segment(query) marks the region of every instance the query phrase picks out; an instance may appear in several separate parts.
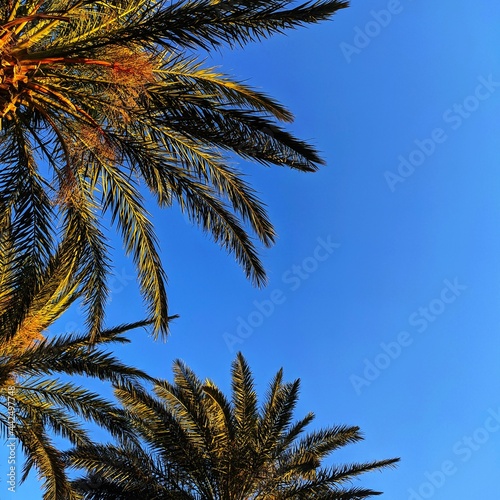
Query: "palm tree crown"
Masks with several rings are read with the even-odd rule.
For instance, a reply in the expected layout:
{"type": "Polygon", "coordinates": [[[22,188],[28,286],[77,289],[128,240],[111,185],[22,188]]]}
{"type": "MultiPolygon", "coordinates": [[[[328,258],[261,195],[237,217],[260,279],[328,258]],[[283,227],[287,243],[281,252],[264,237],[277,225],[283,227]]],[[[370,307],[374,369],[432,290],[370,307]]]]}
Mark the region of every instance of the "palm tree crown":
{"type": "Polygon", "coordinates": [[[294,27],[323,20],[348,5],[346,1],[327,0],[295,5],[293,1],[115,0],[0,0],[0,194],[0,209],[12,222],[13,232],[34,266],[45,264],[52,244],[64,234],[77,233],[81,238],[79,252],[88,274],[85,304],[94,336],[103,322],[109,260],[107,244],[98,216],[107,211],[121,234],[126,252],[135,260],[141,291],[148,305],[156,333],[166,333],[168,325],[165,279],[153,230],[144,203],[145,187],[161,207],[175,204],[228,251],[232,252],[256,285],[265,282],[265,273],[247,229],[251,229],[264,245],[273,244],[274,230],[257,195],[228,161],[230,152],[266,165],[283,165],[303,171],[314,171],[322,161],[313,147],[289,134],[276,123],[292,121],[292,114],[270,97],[201,64],[193,53],[224,45],[242,45],[294,27]]]}
{"type": "Polygon", "coordinates": [[[367,488],[350,487],[349,482],[360,474],[394,465],[397,459],[324,467],[321,462],[331,453],[342,446],[362,440],[358,427],[336,426],[303,435],[304,430],[314,417],[311,413],[295,423],[291,419],[298,398],[299,380],[284,384],[282,369],[273,378],[263,405],[259,410],[251,371],[242,355],[238,355],[232,366],[232,398],[228,400],[211,380],[203,382],[179,360],[174,365],[174,384],[163,380],[155,385],[156,398],[137,388],[119,388],[116,392],[151,454],[133,446],[83,446],[70,453],[72,466],[87,469],[91,475],[74,483],[90,499],[161,499],[174,498],[211,500],[286,499],[316,499],[355,500],[379,494],[367,488]],[[93,489],[88,485],[99,484],[99,488],[93,489]]]}

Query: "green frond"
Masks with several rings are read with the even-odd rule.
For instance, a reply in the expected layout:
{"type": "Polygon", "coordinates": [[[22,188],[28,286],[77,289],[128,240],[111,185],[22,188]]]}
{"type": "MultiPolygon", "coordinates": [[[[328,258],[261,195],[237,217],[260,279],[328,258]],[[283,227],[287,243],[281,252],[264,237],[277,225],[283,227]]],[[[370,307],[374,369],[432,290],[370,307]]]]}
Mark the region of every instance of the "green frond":
{"type": "Polygon", "coordinates": [[[399,462],[399,458],[392,459],[362,463],[353,463],[330,468],[325,473],[325,480],[339,484],[350,481],[355,477],[363,473],[371,472],[389,467],[394,467],[399,462]]]}
{"type": "Polygon", "coordinates": [[[54,500],[58,498],[64,498],[70,500],[76,500],[80,498],[79,495],[74,492],[66,475],[64,463],[61,454],[54,446],[52,442],[40,425],[34,426],[26,426],[18,427],[16,434],[20,441],[24,452],[31,459],[26,463],[25,474],[33,463],[40,472],[42,480],[42,487],[44,491],[44,500],[54,500]]]}
{"type": "Polygon", "coordinates": [[[255,440],[258,420],[257,397],[254,386],[254,382],[252,373],[248,364],[241,353],[238,353],[232,365],[231,376],[232,400],[237,437],[240,445],[244,447],[255,440]]]}
{"type": "Polygon", "coordinates": [[[82,468],[94,471],[89,477],[80,479],[73,482],[76,490],[85,493],[107,494],[112,498],[130,498],[126,495],[136,498],[162,498],[168,495],[169,487],[168,480],[160,482],[153,479],[164,475],[168,477],[169,472],[164,470],[161,463],[155,462],[151,456],[143,451],[140,447],[133,447],[127,446],[121,447],[96,445],[75,449],[66,455],[68,463],[74,468],[82,468]]]}
{"type": "Polygon", "coordinates": [[[104,324],[104,310],[108,294],[107,280],[110,267],[106,240],[100,228],[100,224],[94,210],[94,206],[91,200],[93,190],[91,184],[82,174],[81,170],[72,178],[78,186],[81,194],[76,201],[67,202],[63,220],[65,229],[64,239],[71,241],[77,241],[78,245],[73,251],[78,255],[80,263],[79,270],[79,277],[82,293],[84,297],[83,306],[87,311],[86,320],[92,339],[96,339],[104,324]]]}
{"type": "Polygon", "coordinates": [[[277,450],[278,453],[282,453],[286,452],[299,437],[306,427],[313,421],[315,417],[314,413],[310,412],[303,418],[291,425],[285,433],[283,433],[280,439],[277,450]]]}
{"type": "Polygon", "coordinates": [[[170,90],[164,97],[182,98],[196,103],[197,99],[210,99],[224,106],[239,107],[269,114],[281,121],[288,122],[293,121],[293,115],[280,103],[263,93],[256,91],[250,87],[236,81],[212,68],[203,67],[201,62],[196,59],[189,59],[170,52],[165,52],[161,69],[156,72],[162,79],[157,84],[148,86],[148,91],[154,99],[156,94],[163,95],[170,86],[170,90]]]}
{"type": "Polygon", "coordinates": [[[173,385],[166,381],[158,381],[154,387],[154,391],[159,398],[163,401],[169,413],[173,415],[185,433],[189,435],[189,439],[192,446],[202,456],[211,449],[212,445],[209,427],[209,419],[203,401],[203,384],[189,368],[178,359],[174,364],[174,383],[173,385]]]}
{"type": "Polygon", "coordinates": [[[276,446],[287,432],[292,420],[293,411],[297,403],[299,390],[300,380],[296,380],[292,383],[282,383],[283,371],[279,370],[270,385],[265,402],[262,409],[262,417],[259,422],[258,434],[259,448],[263,454],[272,453],[276,446]]]}
{"type": "Polygon", "coordinates": [[[40,407],[42,419],[48,418],[51,411],[56,411],[59,418],[52,418],[50,426],[55,432],[69,439],[76,445],[84,445],[90,443],[85,433],[78,433],[80,426],[70,428],[70,424],[76,424],[76,420],[72,420],[66,417],[68,410],[76,416],[81,417],[85,420],[94,422],[102,428],[107,430],[114,436],[120,438],[132,438],[133,434],[124,415],[117,407],[98,395],[83,388],[70,383],[63,383],[56,380],[46,379],[30,379],[19,382],[16,388],[24,398],[24,404],[29,404],[30,410],[36,405],[40,407]],[[62,422],[66,422],[68,431],[59,427],[62,422]],[[64,407],[64,411],[56,409],[64,407]]]}
{"type": "Polygon", "coordinates": [[[353,500],[382,494],[369,489],[362,488],[344,487],[344,483],[349,483],[354,479],[361,474],[396,466],[395,465],[400,459],[391,459],[389,460],[375,461],[362,464],[357,463],[317,470],[314,479],[306,480],[290,486],[287,491],[287,496],[301,498],[314,496],[314,498],[333,498],[353,500]]]}
{"type": "MultiPolygon", "coordinates": [[[[109,38],[114,41],[120,38],[127,42],[141,39],[147,43],[173,47],[177,46],[191,48],[200,47],[206,50],[221,44],[242,45],[266,38],[276,33],[281,33],[288,29],[299,27],[307,23],[313,23],[330,18],[335,12],[348,6],[348,1],[329,0],[305,3],[296,7],[288,8],[293,1],[268,1],[208,2],[201,0],[184,1],[179,0],[168,4],[155,4],[160,7],[139,15],[138,22],[124,23],[123,27],[108,34],[109,38]]],[[[91,48],[98,46],[99,37],[88,42],[91,48]]]]}
{"type": "MultiPolygon", "coordinates": [[[[183,169],[177,166],[161,164],[157,166],[153,163],[155,159],[150,156],[151,162],[144,167],[150,171],[145,174],[146,179],[157,178],[161,176],[162,180],[166,185],[161,189],[168,192],[169,196],[176,200],[181,211],[187,215],[189,219],[205,231],[226,250],[234,254],[237,260],[244,269],[246,276],[258,285],[264,285],[266,278],[265,271],[258,257],[256,249],[249,236],[238,220],[210,186],[198,180],[183,169]]],[[[264,234],[263,238],[268,241],[269,235],[264,234]]]]}
{"type": "Polygon", "coordinates": [[[203,386],[203,390],[210,428],[214,435],[214,440],[219,453],[223,453],[227,456],[228,445],[235,437],[236,432],[235,421],[230,401],[225,396],[215,384],[208,379],[203,386]]]}
{"type": "Polygon", "coordinates": [[[17,385],[15,399],[17,407],[16,416],[16,427],[31,427],[35,421],[46,431],[49,431],[62,437],[70,441],[72,445],[80,446],[89,444],[90,440],[86,431],[76,418],[75,418],[52,402],[56,398],[44,399],[44,391],[37,390],[24,384],[20,387],[17,385]]]}
{"type": "Polygon", "coordinates": [[[298,442],[297,449],[301,449],[312,450],[318,457],[323,457],[341,447],[358,442],[363,439],[358,426],[348,426],[338,425],[325,429],[320,429],[310,433],[298,442]]]}
{"type": "Polygon", "coordinates": [[[126,179],[118,169],[113,169],[103,164],[100,169],[104,200],[103,211],[110,209],[112,220],[117,222],[124,240],[126,253],[132,255],[137,268],[141,289],[150,307],[150,315],[155,321],[155,332],[159,332],[166,336],[169,324],[165,286],[166,277],[163,271],[161,261],[156,249],[156,240],[151,223],[143,206],[140,195],[133,185],[130,179],[126,179]]]}
{"type": "Polygon", "coordinates": [[[53,247],[52,237],[54,229],[52,225],[53,216],[46,190],[45,182],[38,172],[34,160],[32,147],[21,127],[15,127],[13,137],[9,137],[5,145],[6,156],[2,159],[5,166],[0,174],[0,205],[11,220],[3,223],[6,231],[2,238],[8,237],[10,254],[4,255],[4,259],[13,259],[3,265],[10,271],[2,277],[2,297],[10,306],[0,308],[0,323],[2,327],[2,337],[8,339],[14,335],[17,327],[25,318],[38,282],[42,279],[43,270],[48,263],[53,247]],[[8,317],[1,317],[3,312],[8,317]]]}
{"type": "Polygon", "coordinates": [[[101,380],[108,380],[113,383],[117,384],[136,381],[140,379],[151,379],[143,371],[125,365],[110,353],[92,347],[93,339],[87,338],[86,344],[79,341],[74,342],[57,339],[45,339],[8,360],[4,364],[3,369],[15,374],[19,374],[37,376],[45,374],[60,373],[83,375],[94,377],[101,380]]]}
{"type": "Polygon", "coordinates": [[[0,431],[6,437],[9,428],[8,413],[8,404],[16,404],[16,424],[14,432],[22,445],[26,458],[23,475],[24,479],[34,466],[41,477],[45,498],[52,500],[81,498],[70,486],[65,470],[66,464],[61,453],[52,442],[51,435],[60,436],[76,446],[90,446],[91,442],[83,422],[92,422],[104,429],[121,442],[131,444],[138,440],[132,422],[125,411],[98,395],[80,386],[47,377],[56,373],[68,375],[76,374],[91,377],[112,383],[133,386],[140,380],[154,380],[141,371],[125,365],[112,355],[97,347],[115,342],[127,342],[123,334],[130,329],[149,325],[152,321],[142,321],[103,330],[97,340],[92,339],[90,334],[70,335],[52,338],[43,338],[37,342],[22,346],[13,346],[13,342],[0,342],[0,385],[5,391],[9,387],[14,387],[8,398],[0,399],[0,431]]]}

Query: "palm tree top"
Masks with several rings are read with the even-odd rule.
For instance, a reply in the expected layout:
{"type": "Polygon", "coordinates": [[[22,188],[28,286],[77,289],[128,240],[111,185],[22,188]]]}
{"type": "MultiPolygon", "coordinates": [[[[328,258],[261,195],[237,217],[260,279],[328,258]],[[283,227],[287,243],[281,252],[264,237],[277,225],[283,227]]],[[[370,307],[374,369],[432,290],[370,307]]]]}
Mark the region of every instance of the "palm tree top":
{"type": "Polygon", "coordinates": [[[122,237],[125,250],[135,262],[140,288],[157,334],[168,332],[166,277],[158,251],[156,237],[146,208],[145,193],[148,189],[159,206],[167,207],[175,204],[227,251],[233,253],[249,278],[257,285],[265,283],[265,272],[250,232],[264,245],[272,245],[275,234],[262,203],[229,158],[234,154],[267,165],[281,165],[302,171],[314,171],[323,162],[315,148],[284,130],[279,123],[292,121],[292,114],[274,99],[203,65],[197,58],[197,51],[249,43],[299,26],[324,20],[347,5],[346,1],[329,0],[297,4],[291,1],[119,0],[0,0],[0,206],[3,217],[2,228],[9,225],[17,243],[35,270],[46,264],[55,244],[63,237],[78,235],[81,248],[73,249],[87,277],[84,301],[93,335],[102,327],[110,264],[108,242],[99,217],[107,212],[122,237]]]}
{"type": "Polygon", "coordinates": [[[277,373],[271,382],[264,401],[259,406],[252,373],[244,357],[239,353],[232,365],[231,381],[232,385],[231,398],[226,397],[212,381],[199,379],[181,360],[174,362],[174,382],[160,381],[154,386],[156,397],[136,388],[118,388],[116,394],[126,409],[146,446],[142,451],[132,447],[83,446],[70,453],[70,461],[73,467],[86,469],[91,475],[86,479],[76,481],[75,485],[88,493],[87,499],[116,498],[177,498],[211,500],[286,499],[320,499],[355,500],[380,494],[370,489],[349,484],[361,474],[394,466],[398,459],[329,466],[324,465],[325,458],[343,446],[360,441],[362,436],[358,427],[338,425],[305,433],[307,427],[314,419],[312,412],[295,422],[293,415],[298,399],[300,381],[283,382],[283,369],[277,373]],[[99,492],[87,486],[98,481],[99,492]]]}

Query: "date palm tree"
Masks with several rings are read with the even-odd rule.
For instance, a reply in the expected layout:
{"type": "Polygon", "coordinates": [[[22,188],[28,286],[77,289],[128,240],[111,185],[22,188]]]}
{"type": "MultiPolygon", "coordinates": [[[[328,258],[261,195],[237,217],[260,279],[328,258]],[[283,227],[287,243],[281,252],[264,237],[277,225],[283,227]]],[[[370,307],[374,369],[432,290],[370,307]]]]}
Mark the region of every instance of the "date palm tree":
{"type": "Polygon", "coordinates": [[[279,371],[271,382],[264,404],[259,410],[251,370],[242,355],[238,354],[232,366],[232,396],[229,400],[211,380],[201,381],[183,362],[174,363],[174,382],[160,381],[154,387],[155,397],[138,388],[119,387],[116,392],[144,444],[144,450],[133,444],[125,446],[93,445],[80,447],[68,454],[72,466],[86,469],[90,475],[75,481],[75,487],[89,499],[165,499],[176,498],[189,500],[304,499],[356,500],[379,494],[369,489],[351,486],[350,482],[361,474],[394,465],[397,459],[325,467],[322,462],[334,450],[362,439],[358,427],[335,426],[302,435],[315,416],[311,413],[296,422],[291,421],[298,398],[299,380],[289,383],[283,382],[283,370],[279,371]]]}
{"type": "Polygon", "coordinates": [[[241,46],[299,26],[327,19],[349,2],[337,0],[320,0],[297,5],[292,0],[0,0],[0,206],[12,220],[13,232],[35,270],[47,264],[52,245],[62,236],[74,230],[86,244],[87,282],[84,303],[91,332],[95,336],[102,325],[107,292],[106,284],[110,262],[106,235],[99,219],[105,212],[121,234],[126,252],[135,261],[139,284],[153,322],[155,335],[166,334],[168,326],[165,273],[161,263],[153,229],[144,200],[149,195],[161,208],[175,205],[239,261],[248,277],[260,286],[266,277],[250,234],[269,247],[276,236],[260,200],[232,163],[231,154],[266,165],[281,165],[302,171],[314,171],[322,161],[313,147],[293,136],[278,124],[293,120],[290,112],[273,99],[201,63],[199,54],[224,46],[241,46]]]}
{"type": "Polygon", "coordinates": [[[91,441],[83,421],[89,421],[109,431],[116,439],[135,439],[134,434],[121,409],[103,397],[71,381],[73,375],[81,375],[115,384],[134,384],[149,377],[139,370],[125,365],[105,350],[107,345],[126,342],[123,333],[132,328],[144,326],[149,322],[140,322],[103,330],[96,340],[88,334],[67,334],[56,337],[45,335],[46,330],[77,300],[82,291],[81,269],[73,251],[79,247],[63,239],[57,252],[49,257],[47,265],[39,271],[35,280],[25,256],[17,254],[8,227],[0,232],[0,393],[0,433],[7,441],[14,453],[17,448],[20,454],[14,458],[19,465],[21,449],[25,459],[22,474],[15,479],[23,481],[32,469],[36,469],[43,481],[44,496],[46,500],[77,499],[78,495],[72,488],[66,473],[62,452],[53,439],[58,436],[67,439],[71,445],[89,445],[91,441]]]}

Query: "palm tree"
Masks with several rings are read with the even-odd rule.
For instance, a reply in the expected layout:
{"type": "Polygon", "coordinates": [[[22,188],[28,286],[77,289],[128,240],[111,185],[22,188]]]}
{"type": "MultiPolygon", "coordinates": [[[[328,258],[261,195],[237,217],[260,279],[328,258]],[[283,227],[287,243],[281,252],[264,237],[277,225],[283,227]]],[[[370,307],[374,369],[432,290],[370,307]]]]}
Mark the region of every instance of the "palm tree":
{"type": "Polygon", "coordinates": [[[243,45],[298,26],[326,19],[349,4],[340,0],[321,0],[296,6],[292,0],[172,0],[0,0],[0,208],[12,221],[13,234],[35,270],[47,264],[51,248],[64,235],[75,231],[85,243],[87,274],[84,303],[94,337],[102,326],[110,262],[106,237],[98,218],[107,212],[123,238],[126,253],[132,256],[137,269],[140,288],[153,319],[155,335],[166,334],[168,326],[165,276],[144,198],[148,190],[161,208],[175,204],[227,251],[234,253],[249,278],[259,285],[265,282],[265,273],[251,238],[253,232],[264,245],[272,245],[275,234],[261,202],[231,162],[232,153],[265,165],[282,165],[302,171],[314,171],[322,162],[314,148],[290,134],[277,124],[292,121],[292,114],[275,100],[211,68],[204,67],[196,55],[223,46],[243,45]]]}
{"type": "Polygon", "coordinates": [[[394,459],[327,467],[321,463],[330,453],[341,447],[362,440],[358,427],[338,426],[318,430],[301,437],[304,430],[315,416],[310,413],[297,422],[292,422],[293,411],[298,399],[299,380],[284,384],[282,369],[277,373],[270,385],[265,402],[259,410],[251,370],[242,355],[238,354],[232,366],[232,396],[230,401],[211,380],[203,382],[181,361],[174,363],[174,382],[160,381],[154,387],[156,398],[137,387],[118,387],[116,392],[145,446],[144,450],[132,443],[124,446],[94,445],[79,447],[68,455],[73,467],[86,469],[90,475],[73,483],[89,499],[168,499],[172,498],[213,500],[278,499],[318,499],[349,500],[366,498],[379,493],[369,489],[351,486],[350,481],[363,473],[391,466],[399,459],[394,459]]]}
{"type": "Polygon", "coordinates": [[[15,249],[8,230],[4,228],[0,235],[0,390],[3,396],[0,400],[0,433],[6,438],[17,464],[21,457],[15,457],[18,442],[26,459],[20,479],[22,482],[34,466],[43,480],[44,498],[48,500],[75,499],[79,497],[72,488],[66,472],[62,453],[54,443],[54,436],[65,438],[73,445],[87,445],[91,443],[88,432],[83,425],[84,420],[93,422],[120,439],[134,439],[134,435],[121,409],[97,394],[73,383],[69,376],[81,375],[115,384],[134,384],[149,377],[142,372],[123,364],[104,349],[108,344],[128,342],[122,334],[132,328],[144,326],[149,322],[140,322],[103,330],[96,340],[89,335],[76,334],[47,338],[43,334],[82,293],[82,281],[74,253],[65,250],[78,247],[65,240],[60,243],[59,251],[49,257],[49,262],[34,280],[29,263],[15,249]]]}

